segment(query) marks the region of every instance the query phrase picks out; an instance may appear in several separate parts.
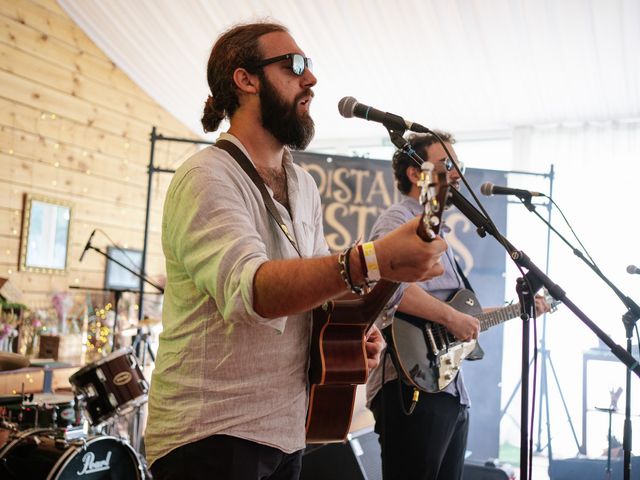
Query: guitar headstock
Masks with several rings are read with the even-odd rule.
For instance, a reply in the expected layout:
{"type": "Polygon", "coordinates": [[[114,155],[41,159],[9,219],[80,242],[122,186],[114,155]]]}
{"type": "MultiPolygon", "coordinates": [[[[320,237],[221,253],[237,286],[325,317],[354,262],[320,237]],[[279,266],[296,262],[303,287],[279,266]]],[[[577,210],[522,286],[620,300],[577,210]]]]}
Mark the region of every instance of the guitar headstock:
{"type": "Polygon", "coordinates": [[[443,213],[445,208],[449,185],[447,179],[447,172],[437,171],[432,162],[424,161],[421,166],[420,180],[417,182],[420,189],[419,201],[423,208],[423,213],[418,228],[417,233],[424,241],[429,242],[434,240],[440,231],[443,213]]]}

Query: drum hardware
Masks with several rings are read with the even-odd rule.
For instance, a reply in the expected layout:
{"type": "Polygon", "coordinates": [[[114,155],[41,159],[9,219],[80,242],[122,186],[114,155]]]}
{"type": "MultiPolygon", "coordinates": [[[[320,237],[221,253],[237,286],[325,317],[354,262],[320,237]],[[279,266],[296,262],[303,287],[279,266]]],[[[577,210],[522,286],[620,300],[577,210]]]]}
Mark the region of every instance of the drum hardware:
{"type": "Polygon", "coordinates": [[[5,412],[5,417],[8,422],[17,424],[19,429],[24,430],[30,428],[50,428],[48,429],[75,427],[81,425],[82,421],[82,416],[77,407],[76,401],[72,394],[66,394],[59,393],[55,394],[33,394],[22,396],[23,400],[18,404],[10,405],[4,408],[5,412]]]}
{"type": "MultiPolygon", "coordinates": [[[[144,288],[145,283],[154,287],[160,295],[164,294],[164,288],[146,277],[144,269],[144,260],[146,253],[146,246],[142,256],[142,266],[139,272],[130,268],[100,249],[91,244],[91,236],[85,246],[85,251],[90,249],[95,251],[114,263],[140,279],[139,289],[133,290],[139,294],[138,327],[138,331],[133,342],[133,348],[138,358],[140,359],[143,366],[145,365],[147,352],[154,363],[155,361],[155,356],[148,341],[148,333],[143,332],[144,297],[145,293],[144,288]]],[[[133,432],[131,436],[133,445],[136,450],[139,450],[141,437],[142,412],[141,405],[147,401],[148,384],[144,378],[141,371],[137,368],[140,374],[140,378],[144,383],[138,380],[138,390],[144,390],[144,398],[136,404],[133,405],[134,415],[132,428],[133,432]]],[[[116,315],[114,324],[112,345],[115,350],[117,338],[116,333],[117,325],[118,301],[122,292],[127,291],[122,289],[109,289],[114,292],[116,305],[115,312],[116,315]]],[[[110,418],[110,412],[106,412],[99,418],[106,419],[110,418]]],[[[83,288],[76,286],[71,286],[71,288],[83,288]]],[[[86,288],[89,290],[95,290],[91,288],[86,288]]]]}
{"type": "Polygon", "coordinates": [[[105,433],[122,437],[118,420],[123,419],[126,414],[133,413],[131,420],[127,419],[129,441],[135,450],[139,451],[141,440],[141,435],[139,418],[142,406],[146,403],[149,385],[145,378],[132,348],[126,348],[113,352],[109,355],[80,369],[69,378],[77,400],[84,413],[93,432],[105,433]]]}
{"type": "Polygon", "coordinates": [[[123,435],[104,434],[129,412],[136,414],[147,400],[148,384],[144,378],[137,361],[130,349],[123,349],[79,370],[70,380],[75,394],[35,394],[0,397],[0,479],[76,479],[92,478],[98,474],[102,478],[141,480],[151,478],[144,459],[131,444],[141,441],[134,434],[128,442],[123,435]]]}
{"type": "Polygon", "coordinates": [[[104,358],[82,368],[71,376],[69,380],[77,397],[82,399],[83,407],[91,425],[95,427],[107,422],[115,416],[130,412],[146,403],[149,386],[130,348],[116,351],[104,358]]]}

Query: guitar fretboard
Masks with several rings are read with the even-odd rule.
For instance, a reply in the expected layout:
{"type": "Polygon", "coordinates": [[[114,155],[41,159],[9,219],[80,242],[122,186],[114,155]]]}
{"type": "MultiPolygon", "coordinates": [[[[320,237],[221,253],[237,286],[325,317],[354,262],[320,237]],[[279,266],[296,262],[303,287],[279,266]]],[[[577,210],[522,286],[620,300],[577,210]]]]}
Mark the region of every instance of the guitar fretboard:
{"type": "Polygon", "coordinates": [[[514,318],[520,315],[521,311],[519,302],[498,309],[491,312],[481,314],[476,316],[480,322],[481,330],[482,331],[514,318]]]}

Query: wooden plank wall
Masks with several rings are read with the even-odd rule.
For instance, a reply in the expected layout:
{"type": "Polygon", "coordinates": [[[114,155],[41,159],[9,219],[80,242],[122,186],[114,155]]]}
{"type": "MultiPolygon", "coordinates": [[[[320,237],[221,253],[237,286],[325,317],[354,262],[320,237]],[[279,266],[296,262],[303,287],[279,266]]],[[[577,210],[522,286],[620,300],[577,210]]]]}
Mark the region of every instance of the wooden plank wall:
{"type": "MultiPolygon", "coordinates": [[[[194,134],[151,99],[105,56],[68,16],[54,0],[0,0],[0,195],[0,277],[8,277],[24,294],[24,303],[32,307],[48,306],[52,292],[66,290],[69,285],[101,287],[104,281],[104,258],[90,250],[80,264],[78,258],[92,230],[99,227],[120,246],[141,249],[143,240],[148,165],[150,148],[149,136],[153,125],[165,136],[194,138],[194,134]],[[68,275],[45,275],[18,271],[19,244],[21,229],[24,193],[33,193],[74,202],[68,275]]],[[[147,271],[153,278],[164,274],[164,264],[160,242],[161,208],[170,173],[154,176],[147,271]]],[[[156,165],[173,169],[197,148],[189,144],[157,143],[156,165]]],[[[106,247],[111,242],[99,231],[92,242],[99,247],[106,247]]]]}

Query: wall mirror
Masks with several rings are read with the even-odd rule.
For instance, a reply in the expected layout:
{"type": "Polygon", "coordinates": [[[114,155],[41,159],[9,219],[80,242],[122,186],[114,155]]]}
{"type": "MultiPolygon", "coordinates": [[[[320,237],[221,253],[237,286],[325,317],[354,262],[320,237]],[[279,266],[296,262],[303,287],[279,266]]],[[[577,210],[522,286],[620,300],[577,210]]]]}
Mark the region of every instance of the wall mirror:
{"type": "Polygon", "coordinates": [[[29,194],[25,194],[25,199],[19,263],[20,270],[39,273],[66,273],[68,261],[69,242],[72,207],[71,203],[55,199],[29,194]]]}

